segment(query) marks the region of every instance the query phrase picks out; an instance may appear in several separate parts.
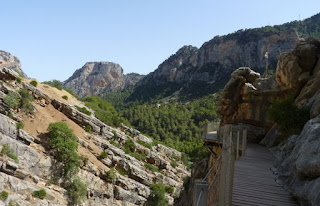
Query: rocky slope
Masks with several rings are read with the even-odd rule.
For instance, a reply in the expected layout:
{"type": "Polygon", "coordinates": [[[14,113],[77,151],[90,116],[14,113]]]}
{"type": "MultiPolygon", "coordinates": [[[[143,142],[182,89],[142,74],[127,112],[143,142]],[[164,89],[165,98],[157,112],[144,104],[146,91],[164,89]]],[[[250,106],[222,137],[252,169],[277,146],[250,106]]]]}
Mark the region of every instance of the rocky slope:
{"type": "Polygon", "coordinates": [[[162,98],[180,92],[180,96],[189,98],[193,97],[197,97],[215,92],[223,88],[229,79],[231,74],[236,68],[244,66],[250,67],[259,72],[263,72],[266,64],[265,53],[269,52],[269,68],[275,70],[278,58],[280,53],[293,49],[299,38],[299,35],[306,36],[315,35],[320,33],[320,29],[318,26],[320,22],[320,13],[310,18],[300,22],[297,21],[281,25],[264,27],[255,29],[240,30],[234,33],[223,36],[217,36],[205,43],[198,49],[191,46],[185,46],[180,49],[173,55],[166,60],[153,72],[147,75],[143,80],[139,82],[135,90],[128,100],[148,100],[154,98],[162,98]]]}
{"type": "Polygon", "coordinates": [[[75,71],[73,75],[68,79],[64,83],[64,87],[73,90],[79,97],[83,97],[88,96],[97,95],[117,90],[134,86],[143,76],[138,74],[133,73],[126,75],[123,74],[123,70],[121,66],[117,64],[110,62],[88,62],[81,68],[75,71]]]}
{"type": "Polygon", "coordinates": [[[223,92],[219,103],[218,110],[222,117],[222,125],[229,124],[239,127],[248,129],[249,141],[260,143],[270,147],[276,158],[276,162],[274,172],[280,177],[276,180],[283,185],[290,193],[298,199],[301,205],[319,205],[320,199],[319,193],[320,185],[320,129],[319,119],[320,117],[320,85],[319,81],[320,69],[320,41],[315,39],[310,38],[298,43],[293,51],[280,54],[278,65],[275,76],[268,79],[260,78],[260,74],[253,71],[249,68],[240,68],[233,72],[230,79],[223,92]],[[267,118],[267,110],[275,99],[282,99],[292,93],[295,98],[295,104],[306,107],[310,109],[310,119],[305,125],[302,131],[299,135],[293,135],[279,145],[280,131],[276,124],[267,118]]]}
{"type": "Polygon", "coordinates": [[[0,68],[0,147],[1,151],[7,145],[17,157],[16,163],[11,157],[4,155],[0,156],[0,188],[10,193],[8,199],[1,203],[8,204],[12,202],[21,205],[67,205],[69,201],[66,190],[60,181],[52,182],[53,175],[53,169],[57,163],[48,149],[46,141],[49,124],[53,122],[64,122],[73,130],[77,137],[79,146],[77,151],[79,155],[87,157],[88,161],[81,166],[78,176],[87,184],[87,199],[82,205],[143,205],[151,193],[150,186],[154,183],[161,183],[174,188],[174,192],[166,195],[171,206],[173,202],[173,197],[179,194],[183,186],[183,177],[190,175],[185,166],[178,160],[178,167],[172,167],[170,163],[180,157],[181,153],[175,150],[159,144],[153,144],[153,140],[124,125],[119,128],[113,128],[103,123],[93,115],[87,115],[77,110],[76,105],[83,107],[84,105],[67,92],[40,83],[35,87],[28,83],[32,80],[23,78],[21,83],[18,79],[19,75],[12,70],[5,68],[0,68]],[[32,103],[33,113],[26,113],[20,109],[11,109],[5,100],[12,92],[16,92],[25,87],[35,99],[32,103]],[[133,154],[126,154],[122,147],[128,140],[132,140],[135,146],[133,154]],[[47,195],[43,200],[32,196],[33,192],[40,189],[46,189],[47,195]],[[106,175],[110,168],[115,168],[117,172],[113,180],[107,179],[106,175]],[[89,133],[83,129],[90,125],[93,131],[89,133]],[[23,129],[17,125],[18,121],[24,123],[23,129]],[[103,158],[99,157],[103,150],[107,153],[103,158]],[[157,169],[152,171],[145,165],[150,165],[157,169]],[[68,96],[67,100],[61,96],[68,96]]]}
{"type": "Polygon", "coordinates": [[[0,68],[6,67],[6,68],[17,71],[20,74],[25,77],[26,77],[26,74],[22,71],[21,66],[20,60],[16,57],[11,54],[11,53],[1,50],[0,51],[0,68]]]}

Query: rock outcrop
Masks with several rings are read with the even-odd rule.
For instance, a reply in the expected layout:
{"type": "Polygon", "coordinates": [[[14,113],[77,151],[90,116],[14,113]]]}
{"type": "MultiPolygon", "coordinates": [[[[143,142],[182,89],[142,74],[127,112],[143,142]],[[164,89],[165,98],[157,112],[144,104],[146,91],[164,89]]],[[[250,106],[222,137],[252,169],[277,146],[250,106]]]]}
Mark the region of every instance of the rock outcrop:
{"type": "Polygon", "coordinates": [[[7,68],[11,70],[13,70],[19,73],[23,76],[26,77],[26,75],[21,68],[21,64],[19,59],[11,54],[11,53],[1,50],[0,51],[0,68],[6,67],[7,68]]]}
{"type": "Polygon", "coordinates": [[[106,92],[116,91],[116,90],[130,87],[135,85],[143,76],[138,74],[133,73],[126,75],[123,74],[123,70],[121,66],[117,64],[110,62],[88,62],[81,68],[75,71],[73,75],[68,79],[64,83],[64,87],[71,89],[80,97],[96,95],[102,94],[106,92]]]}
{"type": "Polygon", "coordinates": [[[81,204],[86,206],[119,205],[144,205],[151,192],[150,186],[155,183],[161,183],[174,189],[174,193],[166,194],[171,206],[173,202],[173,196],[178,195],[183,187],[183,177],[191,175],[181,161],[177,161],[177,167],[172,167],[170,163],[181,157],[181,153],[164,145],[154,144],[153,140],[143,135],[138,131],[124,125],[120,128],[114,128],[107,125],[95,117],[94,113],[87,115],[77,110],[76,105],[85,106],[81,102],[70,97],[66,101],[60,95],[68,95],[66,91],[61,91],[39,83],[37,87],[31,86],[28,79],[22,78],[21,82],[17,80],[19,76],[15,71],[5,68],[0,68],[0,126],[0,152],[5,146],[16,155],[4,155],[0,157],[0,188],[9,192],[9,198],[3,202],[7,205],[10,201],[22,205],[68,205],[69,200],[65,186],[61,183],[62,179],[52,182],[57,163],[47,145],[46,129],[50,123],[60,121],[66,122],[74,131],[78,138],[79,147],[77,153],[87,158],[87,162],[82,164],[77,175],[87,184],[87,200],[81,204]],[[18,108],[11,109],[5,100],[9,92],[16,92],[25,87],[34,98],[33,104],[34,112],[26,113],[18,108]],[[125,152],[124,145],[129,139],[134,143],[135,149],[131,153],[125,152]],[[43,188],[47,194],[43,200],[33,196],[33,192],[43,188]],[[116,170],[115,176],[110,180],[108,173],[112,167],[116,170]],[[93,128],[90,133],[85,132],[84,128],[89,125],[93,128]],[[103,150],[108,154],[103,157],[99,156],[103,150]],[[24,129],[20,128],[22,124],[17,125],[18,121],[25,124],[24,129]],[[152,172],[150,167],[155,168],[152,172]]]}
{"type": "MultiPolygon", "coordinates": [[[[320,60],[320,41],[312,38],[309,38],[298,43],[293,51],[287,52],[280,55],[278,65],[275,76],[268,79],[259,78],[259,75],[248,68],[240,68],[233,72],[230,79],[223,92],[218,107],[218,111],[222,116],[222,125],[227,124],[235,124],[240,127],[257,127],[258,131],[262,131],[259,135],[252,132],[252,137],[248,141],[258,142],[264,137],[260,143],[265,145],[270,148],[276,158],[276,163],[273,170],[278,176],[277,181],[294,196],[298,199],[301,205],[319,205],[320,173],[320,100],[320,86],[319,82],[320,60]],[[278,144],[282,136],[278,126],[269,120],[266,115],[268,108],[274,99],[282,99],[289,94],[293,94],[295,98],[295,104],[309,108],[311,120],[306,123],[302,131],[299,135],[294,135],[278,144]]],[[[253,130],[250,128],[248,132],[253,130]]]]}

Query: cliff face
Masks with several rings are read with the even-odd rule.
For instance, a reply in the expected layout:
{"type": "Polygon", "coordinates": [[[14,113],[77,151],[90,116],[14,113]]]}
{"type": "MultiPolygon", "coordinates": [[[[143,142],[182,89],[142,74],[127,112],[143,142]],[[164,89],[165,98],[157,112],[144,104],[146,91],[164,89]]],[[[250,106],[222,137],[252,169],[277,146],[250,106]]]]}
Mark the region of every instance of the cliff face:
{"type": "Polygon", "coordinates": [[[320,20],[320,14],[319,14],[303,21],[297,21],[271,27],[269,26],[255,29],[241,30],[234,33],[223,36],[217,36],[205,43],[198,49],[191,46],[184,46],[173,55],[166,60],[153,72],[147,75],[138,85],[129,100],[148,100],[154,98],[162,98],[171,95],[176,92],[180,92],[180,96],[187,96],[188,98],[197,97],[215,92],[223,88],[228,81],[232,72],[237,68],[247,66],[259,72],[263,72],[266,64],[265,53],[268,52],[269,56],[269,68],[275,71],[280,53],[292,50],[300,36],[307,36],[317,34],[320,32],[319,24],[320,20]]]}
{"type": "Polygon", "coordinates": [[[258,142],[262,139],[260,143],[272,148],[276,161],[274,171],[279,176],[278,181],[299,200],[302,205],[318,205],[320,200],[319,192],[320,184],[319,180],[320,176],[319,170],[320,160],[320,135],[319,131],[320,105],[320,86],[319,82],[320,68],[320,41],[310,38],[298,43],[293,51],[280,54],[278,65],[275,76],[268,79],[260,78],[260,75],[249,68],[240,68],[233,72],[229,81],[224,90],[218,105],[218,111],[222,116],[222,124],[235,124],[243,128],[248,129],[249,141],[258,142]],[[302,131],[299,135],[293,135],[276,147],[277,141],[280,139],[278,126],[266,117],[267,110],[275,99],[282,99],[289,94],[293,94],[295,98],[295,104],[305,106],[310,109],[310,115],[311,119],[306,123],[302,131]]]}
{"type": "Polygon", "coordinates": [[[151,192],[150,186],[154,183],[161,183],[174,189],[173,193],[166,193],[170,205],[173,205],[173,196],[179,194],[183,186],[183,177],[190,175],[185,166],[177,158],[181,157],[181,153],[175,150],[159,144],[153,144],[153,141],[136,130],[123,125],[119,128],[110,127],[99,120],[93,114],[87,115],[79,111],[75,106],[83,107],[84,104],[65,91],[54,88],[40,83],[35,87],[29,84],[29,79],[22,78],[22,82],[18,81],[18,73],[6,68],[0,68],[0,117],[0,150],[7,146],[16,157],[15,161],[12,155],[4,155],[0,157],[0,187],[9,193],[8,199],[3,201],[6,205],[12,202],[21,205],[68,205],[67,187],[61,176],[55,176],[59,170],[59,165],[48,145],[47,129],[50,123],[57,122],[65,122],[74,132],[77,137],[78,145],[77,154],[88,159],[82,162],[77,176],[87,185],[87,200],[82,203],[87,206],[92,205],[96,206],[103,205],[144,205],[151,192]],[[24,112],[22,108],[12,109],[8,103],[8,98],[12,98],[12,93],[17,92],[22,88],[26,89],[33,97],[32,112],[24,112]],[[134,151],[128,155],[124,150],[124,144],[130,140],[134,145],[134,151]],[[47,194],[44,199],[34,198],[33,191],[44,189],[47,194]],[[111,180],[107,174],[111,168],[115,168],[115,176],[111,180]],[[177,167],[171,167],[171,161],[177,161],[177,167]],[[85,128],[89,125],[92,131],[87,133],[85,128]],[[19,122],[24,124],[23,129],[17,126],[19,122]],[[100,156],[103,151],[107,153],[104,157],[100,156]],[[69,98],[61,98],[65,95],[69,98]]]}
{"type": "Polygon", "coordinates": [[[11,53],[1,50],[0,51],[0,68],[6,67],[6,68],[17,71],[18,72],[23,76],[26,77],[26,74],[22,71],[21,66],[20,60],[16,57],[11,54],[11,53]]]}
{"type": "Polygon", "coordinates": [[[64,87],[73,90],[79,97],[83,97],[87,96],[98,95],[107,92],[115,91],[116,90],[130,87],[136,84],[143,76],[139,75],[134,75],[130,74],[124,76],[122,67],[118,64],[110,62],[88,62],[81,68],[75,71],[73,75],[69,79],[64,82],[64,87]]]}

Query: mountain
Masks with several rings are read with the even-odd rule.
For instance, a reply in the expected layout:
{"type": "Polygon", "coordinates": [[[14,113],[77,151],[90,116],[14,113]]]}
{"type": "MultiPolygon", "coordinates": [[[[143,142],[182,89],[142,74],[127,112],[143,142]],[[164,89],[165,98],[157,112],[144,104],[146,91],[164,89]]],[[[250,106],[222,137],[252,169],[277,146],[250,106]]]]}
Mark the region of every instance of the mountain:
{"type": "Polygon", "coordinates": [[[26,75],[21,68],[21,64],[19,59],[11,54],[11,53],[1,50],[0,51],[0,68],[6,67],[7,68],[13,70],[17,72],[21,75],[25,77],[26,77],[26,75]]]}
{"type": "Polygon", "coordinates": [[[266,64],[265,53],[268,52],[269,62],[269,68],[274,71],[277,66],[277,61],[280,53],[293,49],[299,38],[311,36],[320,37],[320,13],[302,21],[295,21],[281,25],[271,26],[267,26],[260,28],[242,30],[223,36],[217,36],[205,43],[198,49],[192,46],[184,46],[162,63],[158,67],[155,71],[149,74],[139,82],[131,95],[127,101],[147,101],[151,99],[157,99],[166,97],[174,94],[186,99],[203,96],[217,91],[223,88],[226,83],[230,78],[230,74],[236,69],[242,66],[246,66],[252,68],[257,71],[263,73],[266,64]]]}
{"type": "Polygon", "coordinates": [[[80,97],[96,95],[117,90],[134,86],[143,76],[135,73],[131,73],[124,76],[122,67],[118,64],[110,62],[88,62],[81,68],[75,71],[73,75],[68,79],[64,82],[63,86],[66,88],[71,89],[80,97]]]}

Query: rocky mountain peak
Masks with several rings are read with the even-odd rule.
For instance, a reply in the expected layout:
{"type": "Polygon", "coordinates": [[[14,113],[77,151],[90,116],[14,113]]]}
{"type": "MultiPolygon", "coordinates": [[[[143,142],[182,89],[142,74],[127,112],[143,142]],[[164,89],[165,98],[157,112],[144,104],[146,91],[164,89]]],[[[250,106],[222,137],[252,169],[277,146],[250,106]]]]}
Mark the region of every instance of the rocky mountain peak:
{"type": "Polygon", "coordinates": [[[11,54],[11,53],[1,50],[0,51],[0,68],[6,67],[6,68],[17,71],[18,72],[23,76],[26,77],[26,74],[22,71],[21,66],[20,60],[16,57],[11,54]]]}
{"type": "Polygon", "coordinates": [[[101,92],[109,92],[128,87],[133,86],[136,82],[140,80],[139,76],[132,76],[126,77],[123,72],[123,68],[118,64],[111,62],[87,62],[83,67],[75,71],[73,75],[68,79],[64,83],[64,87],[71,89],[80,97],[82,97],[101,94],[101,92]]]}

